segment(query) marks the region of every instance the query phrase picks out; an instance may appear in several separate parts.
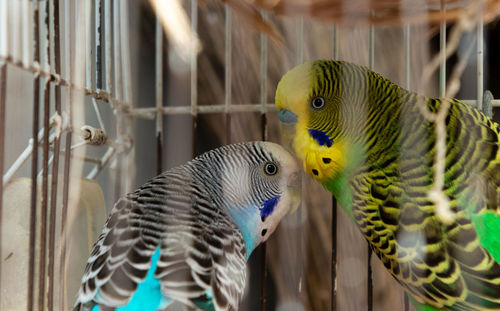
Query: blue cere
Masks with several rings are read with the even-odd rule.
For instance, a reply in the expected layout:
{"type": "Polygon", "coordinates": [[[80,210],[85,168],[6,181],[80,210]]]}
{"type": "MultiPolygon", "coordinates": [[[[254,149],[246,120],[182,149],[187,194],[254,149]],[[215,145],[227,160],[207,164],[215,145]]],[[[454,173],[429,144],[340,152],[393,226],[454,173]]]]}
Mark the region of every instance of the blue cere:
{"type": "Polygon", "coordinates": [[[262,219],[264,220],[266,218],[272,213],[280,198],[280,196],[279,195],[264,201],[263,206],[263,207],[260,212],[261,218],[262,219]]]}
{"type": "Polygon", "coordinates": [[[297,122],[297,115],[292,112],[289,110],[285,109],[281,109],[280,111],[279,109],[279,117],[280,121],[286,124],[295,123],[297,122]]]}
{"type": "Polygon", "coordinates": [[[329,137],[325,132],[318,130],[312,129],[308,129],[309,133],[311,136],[320,146],[325,145],[328,147],[331,147],[333,143],[333,140],[329,138],[329,137]]]}

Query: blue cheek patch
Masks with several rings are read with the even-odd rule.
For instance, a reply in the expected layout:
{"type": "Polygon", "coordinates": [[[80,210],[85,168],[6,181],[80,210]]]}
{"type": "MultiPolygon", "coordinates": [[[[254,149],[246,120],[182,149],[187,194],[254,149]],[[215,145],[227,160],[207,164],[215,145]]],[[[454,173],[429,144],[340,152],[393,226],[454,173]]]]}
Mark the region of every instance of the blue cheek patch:
{"type": "Polygon", "coordinates": [[[308,129],[308,131],[311,136],[320,146],[325,145],[328,147],[331,147],[333,143],[333,140],[329,138],[329,136],[325,133],[323,131],[312,129],[308,129]]]}
{"type": "Polygon", "coordinates": [[[263,222],[269,215],[271,215],[274,210],[275,206],[278,204],[280,197],[279,195],[278,195],[263,202],[263,208],[261,208],[260,213],[260,215],[263,222]]]}

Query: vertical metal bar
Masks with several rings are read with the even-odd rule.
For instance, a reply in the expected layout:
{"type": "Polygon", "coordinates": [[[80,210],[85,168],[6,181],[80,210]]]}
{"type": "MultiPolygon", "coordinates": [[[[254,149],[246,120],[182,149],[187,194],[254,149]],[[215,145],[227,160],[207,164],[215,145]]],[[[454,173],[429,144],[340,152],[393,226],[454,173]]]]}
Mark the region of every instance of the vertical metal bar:
{"type": "MultiPolygon", "coordinates": [[[[132,92],[130,60],[129,26],[128,9],[130,1],[120,1],[120,8],[119,12],[120,22],[120,45],[121,63],[120,63],[122,78],[123,99],[127,105],[132,106],[133,96],[132,92]]],[[[122,154],[121,159],[122,159],[120,167],[121,173],[123,177],[122,192],[128,193],[132,191],[135,172],[134,162],[135,156],[135,149],[131,148],[122,154]]],[[[133,133],[134,122],[131,116],[127,114],[121,114],[121,131],[122,142],[124,137],[129,138],[133,133]]],[[[116,115],[120,118],[120,113],[116,115]]]]}
{"type": "MultiPolygon", "coordinates": [[[[439,97],[441,98],[445,97],[446,89],[446,22],[442,21],[440,24],[440,56],[441,60],[439,78],[439,97]]],[[[445,12],[445,1],[441,0],[441,10],[445,12]]]]}
{"type": "MultiPolygon", "coordinates": [[[[404,84],[406,89],[410,90],[411,84],[411,47],[410,42],[411,44],[411,38],[410,25],[407,23],[404,27],[403,34],[404,56],[405,79],[404,84]]],[[[408,297],[404,291],[403,293],[404,311],[409,311],[409,304],[408,297]]]]}
{"type": "Polygon", "coordinates": [[[102,20],[101,16],[102,10],[102,0],[95,0],[95,48],[96,62],[95,64],[96,68],[95,72],[97,73],[95,78],[97,91],[102,89],[102,28],[103,30],[102,24],[102,20]]]}
{"type": "MultiPolygon", "coordinates": [[[[368,241],[367,250],[367,307],[367,311],[373,311],[373,287],[372,268],[371,264],[372,252],[369,242],[368,241]]],[[[369,68],[372,69],[374,68],[375,42],[375,29],[373,25],[371,25],[369,31],[369,68]]]]}
{"type": "Polygon", "coordinates": [[[8,1],[10,0],[0,0],[0,56],[7,57],[8,55],[8,30],[7,32],[8,26],[8,1]]]}
{"type": "Polygon", "coordinates": [[[483,29],[483,20],[482,14],[478,21],[477,30],[477,108],[481,111],[483,111],[483,99],[484,87],[483,80],[484,70],[483,66],[484,58],[484,47],[483,43],[484,38],[483,29]]]}
{"type": "Polygon", "coordinates": [[[113,12],[112,16],[113,20],[113,51],[114,55],[113,59],[115,60],[114,72],[114,76],[116,89],[115,98],[119,99],[119,100],[123,99],[122,82],[122,73],[120,64],[122,63],[121,59],[120,46],[120,31],[121,31],[119,22],[120,10],[119,5],[120,7],[121,0],[113,0],[113,12]]]}
{"type": "Polygon", "coordinates": [[[300,17],[296,25],[296,38],[297,36],[296,49],[297,53],[296,54],[296,64],[300,64],[303,63],[304,59],[303,45],[304,29],[304,21],[303,17],[300,17]]]}
{"type": "Polygon", "coordinates": [[[92,26],[91,28],[92,20],[91,22],[92,16],[92,0],[85,0],[85,38],[79,38],[79,40],[85,40],[86,59],[85,60],[86,67],[85,80],[85,84],[87,89],[92,89],[92,60],[93,56],[92,41],[92,26]]]}
{"type": "Polygon", "coordinates": [[[12,45],[12,53],[11,58],[12,56],[13,61],[17,63],[21,58],[19,55],[21,48],[21,44],[19,32],[20,28],[21,28],[19,14],[19,7],[20,1],[9,1],[11,8],[10,16],[12,16],[11,21],[13,22],[8,26],[12,26],[11,30],[12,36],[11,35],[12,45]]]}
{"type": "Polygon", "coordinates": [[[105,77],[105,88],[108,93],[112,95],[113,94],[112,75],[112,65],[113,67],[112,58],[112,48],[111,43],[112,39],[111,26],[111,0],[105,0],[104,5],[105,40],[105,62],[106,66],[105,77]]]}
{"type": "MultiPolygon", "coordinates": [[[[304,61],[304,25],[304,18],[300,16],[296,24],[296,64],[302,64],[304,61]]],[[[300,255],[292,261],[298,271],[296,275],[298,278],[298,282],[295,294],[296,294],[298,298],[302,296],[302,282],[304,270],[305,266],[302,260],[304,258],[300,255]]],[[[302,212],[297,212],[295,217],[295,221],[298,225],[302,223],[302,212]]],[[[297,226],[293,234],[299,237],[302,237],[302,226],[297,226]]],[[[302,239],[298,244],[297,250],[298,254],[302,254],[302,239]]],[[[302,188],[302,192],[304,192],[305,188],[302,188]]]]}
{"type": "MultiPolygon", "coordinates": [[[[71,0],[65,0],[64,9],[64,19],[65,37],[64,41],[65,59],[66,79],[71,82],[71,73],[72,75],[71,64],[72,51],[71,38],[70,34],[71,32],[70,22],[71,6],[71,0]]],[[[77,18],[75,15],[75,19],[77,18]]]]}
{"type": "Polygon", "coordinates": [[[26,0],[22,0],[22,25],[23,23],[22,32],[22,63],[26,68],[30,63],[30,55],[29,53],[31,44],[29,40],[30,18],[30,9],[31,1],[26,0]]]}
{"type": "MultiPolygon", "coordinates": [[[[337,295],[337,283],[336,285],[337,277],[337,203],[336,198],[332,195],[332,202],[331,235],[331,302],[330,311],[337,311],[336,299],[337,295]]],[[[333,43],[332,50],[333,58],[338,59],[338,32],[337,26],[333,25],[333,43]]]]}
{"type": "MultiPolygon", "coordinates": [[[[266,106],[267,100],[267,82],[268,60],[268,40],[267,35],[263,32],[260,33],[260,60],[261,64],[260,89],[260,103],[262,107],[261,112],[261,140],[266,141],[268,137],[267,128],[267,110],[266,106]]],[[[261,263],[261,295],[260,299],[261,305],[261,311],[266,310],[266,299],[267,267],[266,252],[267,254],[267,243],[265,243],[260,247],[262,248],[261,263]]],[[[268,15],[264,10],[261,13],[263,20],[268,21],[268,15]]]]}
{"type": "MultiPolygon", "coordinates": [[[[28,283],[28,310],[34,310],[35,289],[34,285],[35,281],[35,245],[36,237],[37,215],[37,181],[38,159],[38,149],[39,145],[37,135],[39,123],[39,94],[40,90],[39,86],[41,78],[37,77],[34,79],[33,122],[32,137],[33,151],[32,156],[31,173],[32,183],[31,187],[30,212],[30,226],[29,249],[29,260],[28,283]]],[[[38,46],[34,49],[37,50],[38,46]]]]}
{"type": "Polygon", "coordinates": [[[331,310],[333,311],[337,310],[336,300],[337,296],[337,203],[336,198],[332,195],[332,208],[331,231],[332,229],[331,238],[331,293],[332,291],[331,298],[331,310]]]}
{"type": "Polygon", "coordinates": [[[373,25],[369,27],[369,68],[373,70],[374,68],[374,63],[375,45],[375,29],[373,25]]]}
{"type": "MultiPolygon", "coordinates": [[[[35,288],[35,246],[36,238],[37,216],[37,181],[38,159],[38,138],[39,114],[40,77],[36,75],[34,80],[33,113],[32,138],[33,150],[32,154],[31,175],[32,182],[31,187],[30,210],[30,221],[29,252],[28,291],[28,310],[34,310],[35,288]]],[[[39,32],[39,11],[38,2],[33,2],[33,14],[34,30],[33,34],[34,46],[34,52],[33,59],[35,63],[40,61],[39,49],[40,51],[40,45],[38,36],[39,32]]]]}
{"type": "Polygon", "coordinates": [[[411,25],[407,24],[404,26],[403,35],[404,53],[405,83],[405,88],[410,89],[411,77],[411,45],[410,46],[411,41],[410,38],[411,34],[410,30],[410,26],[411,25]]]}
{"type": "MultiPolygon", "coordinates": [[[[113,22],[113,59],[115,60],[114,73],[114,83],[116,91],[114,97],[122,101],[123,97],[123,86],[121,66],[122,63],[120,49],[120,17],[119,19],[120,11],[120,4],[123,3],[119,0],[113,0],[113,10],[112,14],[113,22]]],[[[119,198],[122,194],[122,174],[123,152],[117,152],[116,159],[115,187],[114,192],[115,200],[119,198]]],[[[123,141],[123,114],[119,109],[116,113],[116,125],[117,139],[121,144],[123,141]]]]}
{"type": "Polygon", "coordinates": [[[192,119],[192,149],[193,157],[197,155],[196,144],[197,146],[197,120],[198,104],[197,100],[198,96],[197,89],[197,53],[194,42],[196,42],[197,38],[198,18],[198,13],[197,0],[191,0],[191,30],[192,28],[191,37],[191,49],[192,47],[190,58],[190,100],[192,119]]]}
{"type": "Polygon", "coordinates": [[[15,15],[13,16],[16,20],[16,31],[15,35],[17,36],[16,41],[17,42],[16,47],[17,51],[16,56],[16,62],[21,63],[22,63],[22,57],[23,53],[22,46],[23,42],[22,41],[22,30],[26,27],[22,24],[23,12],[23,5],[22,1],[17,0],[19,1],[15,1],[15,5],[17,10],[15,15]]]}
{"type": "Polygon", "coordinates": [[[337,60],[338,58],[338,43],[337,45],[338,39],[338,29],[336,25],[334,25],[332,29],[332,36],[333,42],[332,51],[333,59],[337,60]]]}
{"type": "Polygon", "coordinates": [[[156,22],[156,67],[155,65],[156,73],[156,105],[157,109],[156,120],[156,127],[157,149],[157,174],[161,174],[162,170],[163,146],[163,115],[161,110],[163,106],[163,30],[161,22],[158,16],[156,22]]]}
{"type": "MultiPolygon", "coordinates": [[[[47,238],[48,204],[48,184],[49,138],[50,126],[49,122],[50,116],[50,79],[45,76],[43,86],[43,125],[42,162],[42,187],[41,208],[40,231],[40,254],[38,287],[39,287],[38,306],[40,311],[44,311],[46,306],[46,287],[47,252],[47,238]]],[[[41,50],[41,60],[46,71],[50,66],[49,62],[50,48],[49,39],[50,35],[49,28],[49,6],[47,2],[43,2],[45,10],[42,15],[44,22],[45,38],[43,38],[44,44],[41,50]]]]}
{"type": "MultiPolygon", "coordinates": [[[[5,63],[0,65],[0,171],[3,175],[4,167],[5,143],[5,108],[6,98],[7,64],[5,63]]],[[[2,232],[1,228],[3,228],[2,224],[3,202],[3,178],[0,178],[0,244],[2,240],[2,232]]],[[[2,279],[2,266],[0,263],[0,282],[2,279]]],[[[1,247],[0,249],[0,259],[2,258],[1,247]]],[[[1,290],[0,293],[0,305],[2,301],[1,296],[1,290]]]]}
{"type": "Polygon", "coordinates": [[[198,17],[197,0],[191,0],[191,30],[192,28],[191,37],[191,46],[192,48],[190,58],[190,76],[191,94],[190,92],[191,113],[193,116],[197,114],[197,95],[198,97],[197,90],[197,53],[194,42],[196,42],[196,38],[198,23],[198,17]]]}
{"type": "MultiPolygon", "coordinates": [[[[132,107],[133,103],[133,97],[131,79],[132,74],[131,69],[130,44],[129,40],[130,36],[129,27],[129,1],[120,1],[120,34],[121,36],[120,41],[121,66],[123,89],[123,98],[128,106],[132,107]]],[[[131,192],[133,189],[133,183],[135,175],[135,166],[133,165],[135,161],[135,149],[133,147],[124,154],[124,163],[122,163],[121,169],[126,172],[126,178],[124,178],[124,192],[131,192]]],[[[133,118],[129,115],[123,114],[122,132],[120,136],[125,136],[129,137],[133,135],[134,127],[133,118]]]]}
{"type": "MultiPolygon", "coordinates": [[[[59,173],[58,175],[59,164],[60,138],[56,136],[53,143],[52,183],[51,184],[51,200],[49,236],[49,261],[48,274],[49,278],[48,293],[48,310],[54,310],[54,284],[55,248],[56,211],[57,207],[57,192],[59,173]]],[[[59,0],[54,0],[51,2],[52,6],[52,20],[54,32],[54,69],[56,74],[61,74],[60,45],[59,8],[60,10],[59,0]]],[[[58,115],[61,115],[61,88],[59,84],[55,85],[55,110],[58,115]]],[[[63,306],[59,306],[59,308],[63,308],[63,306]]]]}
{"type": "Polygon", "coordinates": [[[50,72],[51,74],[55,74],[54,62],[55,57],[54,52],[55,54],[54,47],[54,28],[55,26],[53,22],[53,17],[54,11],[53,13],[54,6],[53,1],[49,0],[48,2],[47,0],[48,13],[46,19],[47,19],[48,27],[49,30],[47,35],[48,39],[47,41],[49,45],[47,49],[49,50],[48,59],[48,64],[51,64],[50,68],[50,72]]]}
{"type": "Polygon", "coordinates": [[[229,107],[231,103],[231,94],[232,56],[231,58],[232,50],[232,36],[231,32],[232,24],[232,17],[230,5],[226,4],[225,7],[225,14],[226,18],[225,27],[225,113],[226,135],[226,144],[229,144],[231,141],[231,116],[229,112],[229,107]]]}
{"type": "Polygon", "coordinates": [[[132,104],[133,98],[131,80],[130,54],[129,29],[129,16],[128,12],[129,8],[129,2],[125,1],[121,1],[119,14],[120,20],[120,25],[119,32],[121,36],[120,41],[121,66],[122,82],[123,93],[122,97],[127,104],[132,104]]]}
{"type": "MultiPolygon", "coordinates": [[[[61,239],[62,243],[61,250],[61,254],[59,271],[60,277],[60,288],[64,289],[66,288],[65,275],[66,258],[67,240],[67,231],[66,233],[67,226],[68,202],[69,200],[70,168],[72,135],[70,131],[68,131],[65,136],[65,144],[64,165],[63,172],[64,170],[63,181],[63,196],[62,200],[61,223],[61,239]]],[[[59,302],[62,309],[64,309],[66,305],[66,292],[64,291],[59,294],[60,299],[59,302]]],[[[71,120],[71,116],[68,118],[71,120]]]]}
{"type": "Polygon", "coordinates": [[[368,311],[372,311],[373,309],[373,281],[372,276],[373,278],[372,271],[371,261],[372,255],[372,250],[369,244],[368,243],[367,251],[368,255],[367,264],[367,275],[368,279],[367,286],[367,300],[368,304],[367,309],[368,311]]]}
{"type": "Polygon", "coordinates": [[[40,252],[39,275],[39,311],[45,311],[45,302],[46,294],[45,290],[46,280],[46,276],[47,236],[48,205],[48,172],[49,150],[49,139],[50,97],[50,87],[48,81],[44,81],[44,109],[43,126],[44,130],[43,132],[42,155],[42,166],[43,170],[42,177],[42,192],[40,230],[40,252]]]}
{"type": "MultiPolygon", "coordinates": [[[[121,28],[120,17],[122,8],[120,7],[127,4],[125,2],[118,0],[114,0],[113,5],[113,37],[114,47],[113,49],[115,62],[114,71],[114,76],[116,91],[115,95],[117,99],[122,100],[125,98],[124,81],[124,69],[122,44],[123,38],[120,33],[126,31],[121,28]]],[[[125,176],[123,176],[125,155],[122,149],[122,151],[117,152],[116,161],[115,190],[115,200],[123,194],[124,188],[127,184],[126,180],[124,180],[125,176]]],[[[124,143],[125,131],[125,116],[119,109],[116,113],[116,126],[117,138],[120,143],[124,143]]]]}
{"type": "MultiPolygon", "coordinates": [[[[260,61],[261,65],[260,69],[261,73],[260,82],[260,95],[261,113],[265,116],[267,112],[266,103],[267,105],[267,86],[268,80],[267,82],[268,60],[268,41],[267,34],[261,31],[260,36],[260,61]]],[[[261,11],[262,17],[264,21],[268,21],[268,15],[266,11],[261,11]]],[[[267,140],[267,128],[263,128],[263,140],[267,140]]]]}
{"type": "MultiPolygon", "coordinates": [[[[72,135],[70,130],[65,136],[64,172],[63,177],[63,190],[62,199],[61,222],[61,250],[59,272],[60,288],[65,289],[66,287],[65,271],[66,263],[67,237],[67,220],[69,196],[70,172],[71,148],[72,135]]],[[[72,52],[70,19],[70,7],[73,1],[69,0],[65,0],[64,24],[65,30],[65,52],[66,74],[68,81],[71,81],[72,71],[72,65],[71,58],[72,52]]],[[[72,89],[68,88],[68,123],[71,128],[72,126],[72,89]]],[[[64,290],[59,296],[59,305],[63,310],[66,306],[66,294],[64,290]]],[[[57,61],[58,57],[56,57],[56,67],[57,65],[57,61]]],[[[57,96],[56,98],[56,106],[57,104],[57,96]]],[[[78,14],[74,16],[77,18],[78,14]]]]}

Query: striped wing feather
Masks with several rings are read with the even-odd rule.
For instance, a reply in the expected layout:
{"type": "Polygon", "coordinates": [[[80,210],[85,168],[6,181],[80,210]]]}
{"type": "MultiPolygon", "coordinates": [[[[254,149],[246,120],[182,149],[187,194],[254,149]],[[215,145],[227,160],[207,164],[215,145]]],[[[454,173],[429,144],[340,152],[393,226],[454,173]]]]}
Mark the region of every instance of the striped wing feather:
{"type": "Polygon", "coordinates": [[[193,218],[179,219],[168,227],[168,233],[162,244],[162,252],[155,275],[161,282],[162,290],[168,297],[193,307],[212,304],[211,297],[216,310],[236,310],[243,293],[246,275],[245,262],[245,247],[241,233],[234,223],[224,214],[210,207],[204,208],[205,203],[198,204],[199,213],[187,216],[193,218]],[[230,278],[226,277],[228,272],[232,273],[230,278]]]}
{"type": "MultiPolygon", "coordinates": [[[[318,61],[313,64],[314,77],[309,96],[325,96],[329,104],[321,111],[309,110],[307,127],[325,132],[332,141],[333,147],[344,141],[362,146],[363,155],[353,154],[352,163],[358,155],[361,164],[352,172],[346,167],[347,176],[340,174],[324,182],[325,187],[335,193],[358,225],[374,251],[389,271],[419,302],[448,310],[500,310],[500,221],[499,204],[500,184],[499,125],[474,108],[456,100],[452,100],[446,120],[446,170],[443,190],[457,219],[450,225],[445,226],[435,214],[435,206],[427,196],[432,187],[436,137],[434,124],[424,119],[419,108],[419,103],[425,103],[430,112],[437,112],[442,100],[427,98],[401,88],[369,69],[343,61],[318,61]],[[350,189],[340,189],[344,177],[349,178],[350,189]]],[[[310,159],[328,158],[327,148],[311,148],[310,152],[324,153],[310,159]]],[[[296,71],[294,78],[307,78],[303,72],[296,71]]]]}
{"type": "Polygon", "coordinates": [[[245,249],[241,232],[225,213],[214,205],[207,191],[193,177],[193,172],[186,172],[179,169],[160,175],[116,203],[98,240],[95,244],[85,270],[76,309],[89,310],[96,304],[112,308],[125,305],[129,300],[140,282],[144,280],[151,265],[151,257],[155,250],[160,246],[160,257],[158,261],[155,276],[160,282],[163,295],[191,307],[210,305],[210,297],[214,297],[216,310],[236,310],[243,293],[245,281],[245,249]]]}
{"type": "MultiPolygon", "coordinates": [[[[444,226],[434,213],[435,207],[426,195],[433,185],[434,130],[431,124],[421,127],[409,125],[403,127],[400,149],[406,151],[399,154],[396,161],[385,161],[383,166],[369,170],[368,174],[360,173],[353,180],[353,216],[371,245],[373,250],[392,274],[418,301],[449,310],[500,310],[500,266],[480,240],[473,218],[486,213],[497,214],[499,183],[498,172],[498,125],[475,110],[457,101],[452,104],[447,121],[448,134],[444,193],[450,198],[451,209],[455,212],[456,220],[452,225],[444,226]]],[[[439,106],[439,101],[429,100],[428,105],[433,111],[439,106]]],[[[488,228],[490,234],[500,236],[500,227],[488,228]]]]}

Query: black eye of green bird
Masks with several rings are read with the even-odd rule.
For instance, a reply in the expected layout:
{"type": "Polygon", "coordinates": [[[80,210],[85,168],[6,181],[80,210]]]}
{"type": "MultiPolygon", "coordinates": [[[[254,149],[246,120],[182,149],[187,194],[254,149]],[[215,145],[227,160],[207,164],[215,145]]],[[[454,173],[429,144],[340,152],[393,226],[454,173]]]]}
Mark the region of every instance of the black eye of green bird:
{"type": "Polygon", "coordinates": [[[314,98],[313,98],[311,102],[311,106],[315,109],[320,109],[324,107],[325,105],[325,101],[323,97],[319,96],[314,98]]]}
{"type": "Polygon", "coordinates": [[[264,169],[265,174],[270,176],[274,175],[278,172],[278,168],[276,164],[271,162],[265,164],[264,169]]]}

